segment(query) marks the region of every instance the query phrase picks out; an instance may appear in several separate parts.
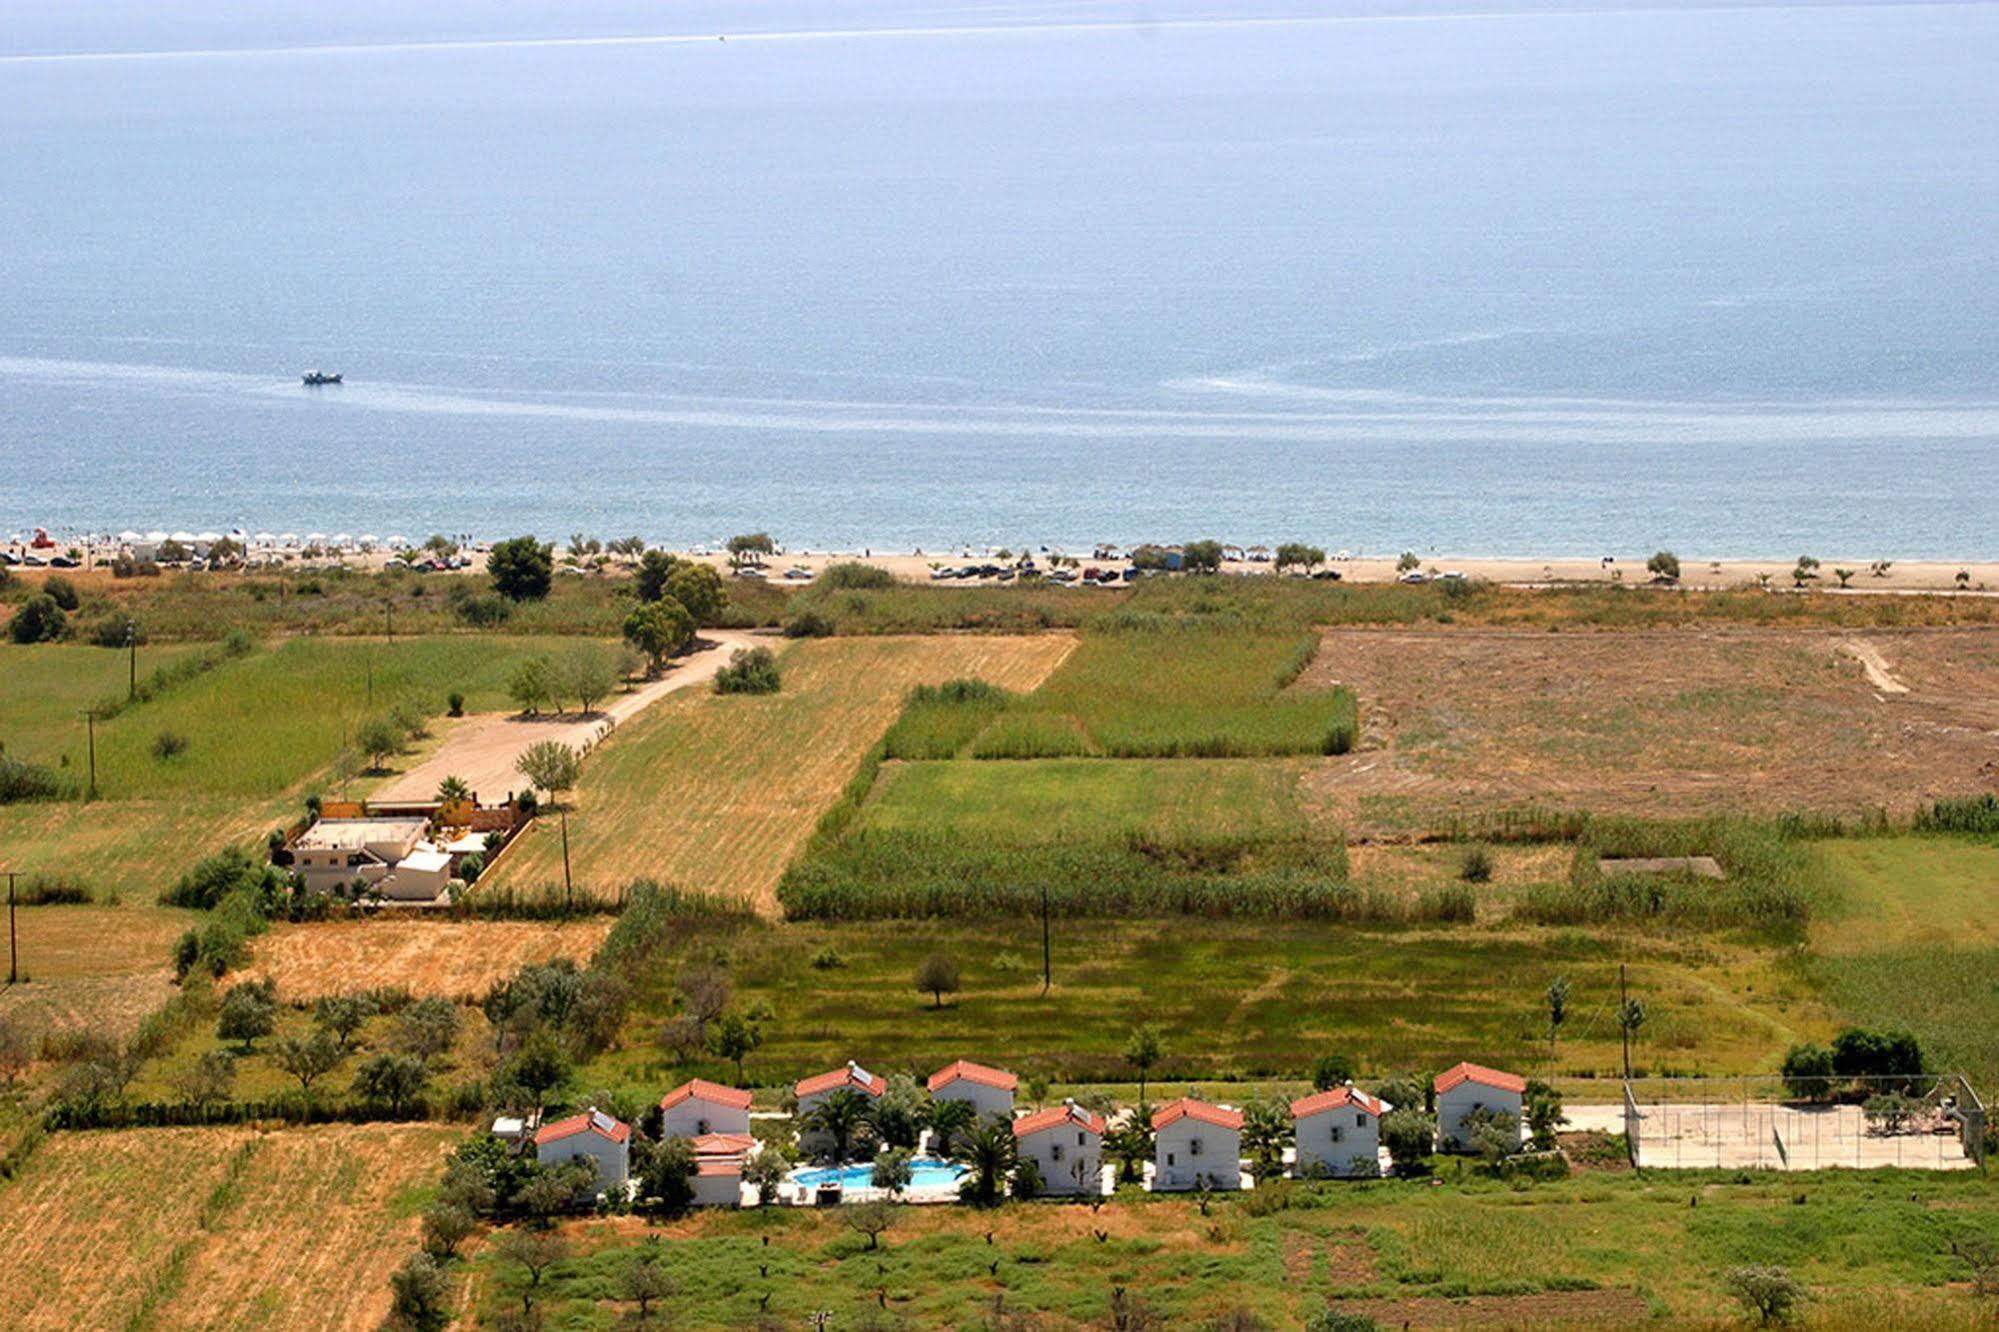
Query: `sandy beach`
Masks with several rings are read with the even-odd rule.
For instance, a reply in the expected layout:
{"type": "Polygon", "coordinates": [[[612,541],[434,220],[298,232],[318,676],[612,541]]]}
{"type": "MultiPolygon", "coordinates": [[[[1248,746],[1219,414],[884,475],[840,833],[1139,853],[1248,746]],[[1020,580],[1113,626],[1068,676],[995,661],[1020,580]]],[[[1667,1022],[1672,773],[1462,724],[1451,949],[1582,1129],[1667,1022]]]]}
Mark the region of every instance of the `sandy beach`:
{"type": "MultiPolygon", "coordinates": [[[[1050,568],[1051,555],[1074,560],[1083,568],[1123,569],[1127,559],[1093,559],[1090,552],[1043,548],[1011,550],[1011,561],[988,549],[913,552],[785,550],[764,560],[764,576],[773,583],[806,584],[808,577],[784,578],[793,569],[815,576],[829,564],[853,561],[884,569],[900,580],[928,584],[936,567],[1009,563],[1031,553],[1040,569],[1050,568]]],[[[1424,557],[1418,567],[1427,575],[1460,574],[1474,580],[1515,587],[1650,584],[1646,552],[1594,558],[1559,557],[1546,559],[1443,555],[1424,557]]],[[[1897,560],[1876,573],[1874,559],[1821,557],[1816,579],[1806,585],[1815,590],[1853,594],[1956,592],[1999,594],[1999,561],[1897,560]],[[1843,589],[1837,570],[1852,571],[1843,589]]],[[[1681,554],[1681,587],[1694,590],[1791,589],[1796,560],[1712,559],[1681,554]]],[[[394,551],[353,549],[307,557],[299,549],[253,549],[252,558],[282,568],[343,566],[366,571],[380,571],[395,555],[394,551]]],[[[1390,583],[1400,577],[1397,555],[1335,555],[1319,568],[1337,571],[1344,582],[1390,583]]],[[[83,550],[82,573],[105,568],[126,549],[118,544],[101,543],[83,550]]],[[[1223,573],[1270,576],[1277,572],[1270,560],[1230,559],[1223,562],[1223,573]]],[[[34,550],[14,541],[0,548],[17,559],[46,558],[72,548],[34,550]]],[[[676,554],[730,571],[727,553],[696,549],[676,554]]],[[[13,563],[9,568],[26,577],[68,570],[13,563]]],[[[472,547],[472,565],[460,573],[483,571],[483,549],[472,547]]],[[[560,564],[569,553],[558,544],[555,555],[560,564]]],[[[629,567],[627,561],[613,560],[612,571],[629,567]]]]}

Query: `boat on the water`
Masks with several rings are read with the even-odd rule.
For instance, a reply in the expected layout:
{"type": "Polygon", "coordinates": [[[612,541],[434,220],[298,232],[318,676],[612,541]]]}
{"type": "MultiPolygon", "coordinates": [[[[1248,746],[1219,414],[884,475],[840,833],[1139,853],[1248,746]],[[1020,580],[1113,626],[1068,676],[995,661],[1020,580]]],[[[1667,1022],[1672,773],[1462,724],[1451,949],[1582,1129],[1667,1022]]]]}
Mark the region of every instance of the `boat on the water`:
{"type": "Polygon", "coordinates": [[[317,369],[313,369],[306,372],[302,377],[303,384],[309,386],[336,385],[342,383],[343,377],[341,373],[327,373],[317,369]]]}

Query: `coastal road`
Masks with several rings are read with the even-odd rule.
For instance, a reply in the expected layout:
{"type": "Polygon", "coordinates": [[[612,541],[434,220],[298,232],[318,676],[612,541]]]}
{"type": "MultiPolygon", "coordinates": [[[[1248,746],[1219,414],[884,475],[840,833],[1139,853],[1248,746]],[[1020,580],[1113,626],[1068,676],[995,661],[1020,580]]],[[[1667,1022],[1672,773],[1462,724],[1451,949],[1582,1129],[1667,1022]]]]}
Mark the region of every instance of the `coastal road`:
{"type": "Polygon", "coordinates": [[[707,685],[735,651],[755,645],[757,637],[744,631],[710,630],[701,633],[697,650],[674,660],[666,675],[629,692],[614,695],[602,709],[587,716],[576,713],[530,717],[498,713],[476,714],[450,722],[437,750],[387,782],[368,797],[375,801],[417,801],[433,799],[440,783],[449,775],[464,779],[482,803],[491,804],[526,785],[514,764],[527,747],[545,740],[556,740],[582,750],[588,747],[662,697],[687,687],[707,685]]]}

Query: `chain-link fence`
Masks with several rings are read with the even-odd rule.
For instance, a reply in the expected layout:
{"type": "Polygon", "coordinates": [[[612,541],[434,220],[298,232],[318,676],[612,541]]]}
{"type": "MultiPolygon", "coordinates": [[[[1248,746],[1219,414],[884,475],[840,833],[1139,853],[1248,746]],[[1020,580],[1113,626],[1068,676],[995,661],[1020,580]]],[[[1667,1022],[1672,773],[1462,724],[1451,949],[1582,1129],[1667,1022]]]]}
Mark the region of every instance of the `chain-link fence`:
{"type": "Polygon", "coordinates": [[[1952,1077],[1787,1079],[1781,1077],[1645,1078],[1625,1082],[1623,1114],[1633,1163],[1642,1168],[1706,1168],[1790,1170],[1891,1167],[1922,1169],[1968,1169],[1982,1166],[1985,1108],[1963,1077],[1952,1077]]]}

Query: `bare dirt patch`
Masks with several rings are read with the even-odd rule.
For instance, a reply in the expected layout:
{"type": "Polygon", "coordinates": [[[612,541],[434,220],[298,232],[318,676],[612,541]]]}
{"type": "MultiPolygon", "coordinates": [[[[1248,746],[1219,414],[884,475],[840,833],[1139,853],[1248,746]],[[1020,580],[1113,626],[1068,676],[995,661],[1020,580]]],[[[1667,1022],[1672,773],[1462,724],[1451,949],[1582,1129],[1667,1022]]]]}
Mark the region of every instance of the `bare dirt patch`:
{"type": "Polygon", "coordinates": [[[1331,1283],[1336,1287],[1353,1287],[1370,1285],[1378,1279],[1379,1274],[1373,1245],[1362,1230],[1355,1229],[1330,1235],[1326,1242],[1331,1283]]]}
{"type": "MultiPolygon", "coordinates": [[[[190,914],[162,909],[75,905],[17,908],[19,967],[27,982],[0,988],[0,1017],[20,1023],[35,1040],[56,1031],[85,1026],[121,1040],[172,994],[170,952],[173,941],[193,918],[190,914]]],[[[5,955],[0,953],[0,980],[4,980],[5,955]]]]}
{"type": "Polygon", "coordinates": [[[1499,631],[1328,631],[1299,688],[1349,684],[1359,693],[1364,746],[1316,767],[1301,783],[1301,797],[1317,817],[1361,836],[1396,836],[1428,831],[1457,817],[1527,805],[1651,816],[1795,810],[1859,813],[1999,787],[1999,630],[1870,632],[1869,651],[1909,692],[1885,695],[1845,645],[1852,636],[1804,631],[1687,629],[1668,631],[1560,634],[1499,631]]]}
{"type": "Polygon", "coordinates": [[[1635,1324],[1647,1321],[1651,1315],[1644,1299],[1628,1289],[1498,1296],[1474,1296],[1456,1300],[1438,1297],[1340,1301],[1337,1307],[1344,1311],[1370,1317],[1386,1327],[1439,1327],[1494,1326],[1528,1328],[1635,1324]]]}
{"type": "Polygon", "coordinates": [[[475,1002],[494,983],[526,965],[565,957],[583,963],[597,950],[613,924],[609,919],[596,917],[564,922],[454,921],[404,918],[277,926],[256,941],[250,975],[275,977],[282,997],[300,999],[372,987],[401,986],[416,995],[475,1002]]]}

